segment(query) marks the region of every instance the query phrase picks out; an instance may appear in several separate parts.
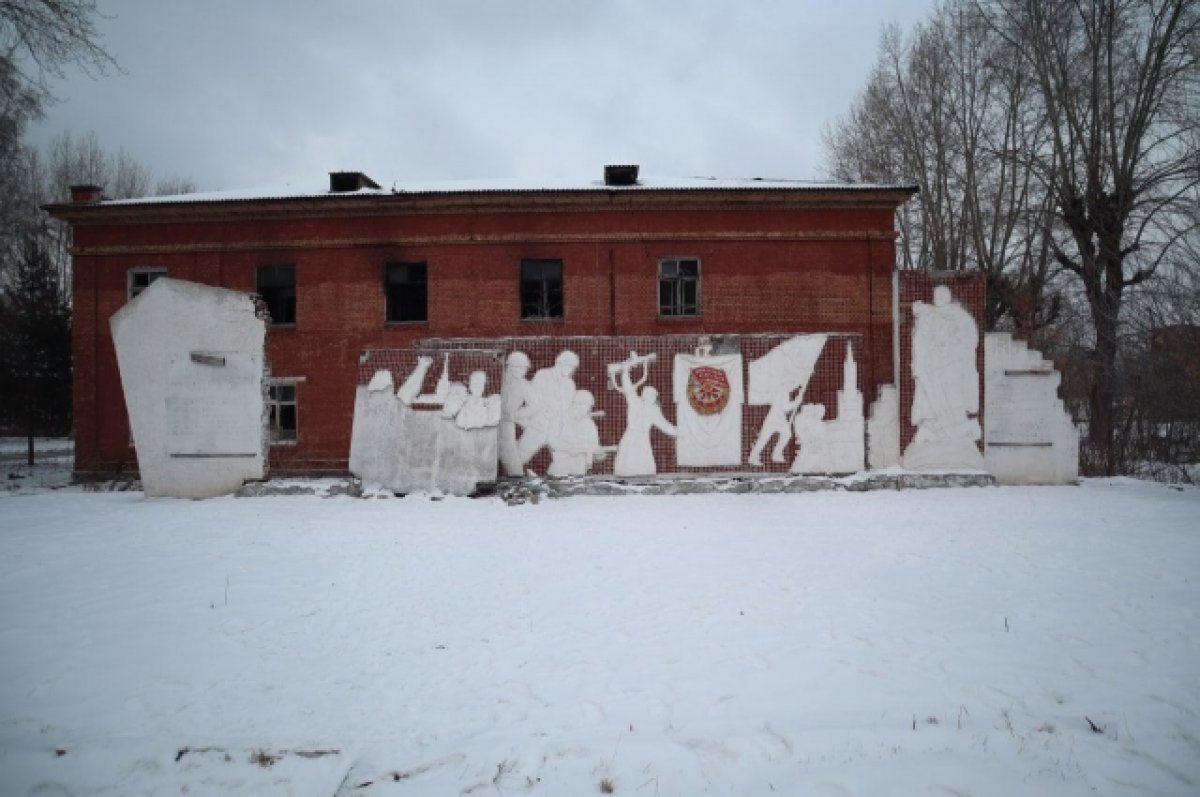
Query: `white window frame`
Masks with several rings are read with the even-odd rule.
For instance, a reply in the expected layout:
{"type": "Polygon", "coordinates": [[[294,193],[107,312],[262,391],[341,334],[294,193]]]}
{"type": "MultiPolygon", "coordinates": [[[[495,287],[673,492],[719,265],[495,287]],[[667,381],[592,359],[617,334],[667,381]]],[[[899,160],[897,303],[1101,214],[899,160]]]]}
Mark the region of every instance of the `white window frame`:
{"type": "Polygon", "coordinates": [[[264,397],[267,406],[269,442],[271,446],[296,446],[299,439],[299,386],[306,381],[306,377],[272,377],[267,380],[268,389],[264,397]],[[293,415],[295,423],[294,436],[289,439],[277,439],[278,420],[280,416],[277,407],[291,405],[294,409],[293,415]],[[282,386],[289,386],[293,388],[293,397],[291,401],[282,401],[272,396],[273,389],[282,386]]]}
{"type": "Polygon", "coordinates": [[[131,300],[147,288],[155,279],[168,275],[168,269],[165,267],[134,267],[127,270],[127,300],[131,300]],[[135,294],[134,283],[136,275],[154,275],[153,279],[150,279],[145,286],[139,286],[135,294]]]}

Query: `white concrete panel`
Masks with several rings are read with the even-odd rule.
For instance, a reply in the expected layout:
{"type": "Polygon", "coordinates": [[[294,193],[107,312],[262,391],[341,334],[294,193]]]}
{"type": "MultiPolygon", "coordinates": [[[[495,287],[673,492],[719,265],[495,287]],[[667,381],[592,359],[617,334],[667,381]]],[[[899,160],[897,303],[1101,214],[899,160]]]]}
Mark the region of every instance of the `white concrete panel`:
{"type": "Polygon", "coordinates": [[[983,434],[977,418],[979,411],[979,390],[976,357],[979,335],[975,320],[952,296],[948,287],[936,286],[932,303],[914,302],[913,309],[915,320],[911,356],[914,392],[910,421],[918,430],[903,455],[903,466],[910,470],[983,470],[983,459],[976,444],[983,434]]]}
{"type": "Polygon", "coordinates": [[[110,323],[144,491],[149,496],[204,498],[233,492],[246,480],[263,478],[266,465],[265,403],[263,399],[265,322],[257,316],[252,295],[168,278],[160,278],[113,316],[110,323]]]}
{"type": "Polygon", "coordinates": [[[742,354],[714,355],[698,352],[694,354],[675,354],[672,386],[677,418],[676,460],[679,467],[696,467],[738,465],[742,459],[742,411],[745,398],[742,354]]]}
{"type": "Polygon", "coordinates": [[[175,457],[185,456],[254,456],[261,453],[262,418],[246,411],[247,406],[261,406],[263,359],[262,352],[206,351],[168,354],[166,373],[167,385],[166,402],[168,454],[175,457]],[[213,396],[223,396],[224,400],[214,403],[213,396]]]}
{"type": "Polygon", "coordinates": [[[368,482],[381,484],[400,493],[424,491],[463,495],[474,492],[478,484],[495,481],[497,475],[498,433],[502,409],[500,394],[487,395],[487,376],[481,371],[471,371],[465,384],[449,379],[451,352],[443,355],[441,372],[433,393],[420,392],[436,358],[423,354],[397,391],[392,391],[393,381],[389,371],[378,371],[366,386],[357,388],[349,461],[351,472],[368,482]]]}
{"type": "Polygon", "coordinates": [[[825,406],[817,404],[803,405],[794,419],[794,428],[798,446],[797,453],[790,471],[797,474],[845,474],[863,471],[865,458],[865,423],[863,415],[863,397],[857,386],[857,366],[853,356],[852,345],[848,344],[843,364],[843,384],[837,395],[838,415],[834,420],[824,421],[825,406]]]}
{"type": "Polygon", "coordinates": [[[1052,364],[1022,342],[1015,340],[1007,333],[992,333],[985,336],[985,430],[986,436],[985,465],[1001,484],[1066,484],[1078,481],[1078,432],[1058,395],[1061,377],[1052,364]]]}
{"type": "Polygon", "coordinates": [[[868,467],[873,470],[883,469],[900,465],[900,437],[898,392],[895,385],[881,385],[879,392],[879,397],[872,405],[867,423],[868,459],[868,467]]]}

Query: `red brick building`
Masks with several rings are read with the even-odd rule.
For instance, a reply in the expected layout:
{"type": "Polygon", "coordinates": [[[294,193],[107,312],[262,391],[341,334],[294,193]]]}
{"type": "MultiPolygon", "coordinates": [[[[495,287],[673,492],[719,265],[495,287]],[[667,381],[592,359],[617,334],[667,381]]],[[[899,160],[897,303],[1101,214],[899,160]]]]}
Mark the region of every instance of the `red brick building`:
{"type": "Polygon", "coordinates": [[[629,336],[824,332],[854,335],[861,388],[869,404],[881,384],[894,383],[893,318],[894,211],[917,191],[914,185],[838,185],[764,180],[636,179],[636,169],[609,168],[603,181],[541,186],[510,183],[404,185],[382,188],[358,173],[335,173],[321,190],[199,194],[169,198],[105,202],[95,187],[76,187],[72,203],[47,208],[74,228],[74,401],[77,473],[110,472],[136,468],[108,321],[112,314],[159,274],[263,295],[273,314],[268,343],[278,444],[270,450],[273,470],[345,470],[361,352],[404,347],[420,339],[525,336],[629,336]]]}

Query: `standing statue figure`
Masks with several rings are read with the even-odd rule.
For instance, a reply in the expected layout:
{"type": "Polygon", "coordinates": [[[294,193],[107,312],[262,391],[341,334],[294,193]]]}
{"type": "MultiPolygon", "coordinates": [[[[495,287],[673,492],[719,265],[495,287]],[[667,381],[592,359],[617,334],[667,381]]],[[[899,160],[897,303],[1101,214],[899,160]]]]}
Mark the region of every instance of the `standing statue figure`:
{"type": "Polygon", "coordinates": [[[625,399],[627,410],[626,429],[619,442],[614,463],[614,475],[619,476],[654,475],[657,471],[650,437],[652,429],[656,428],[674,438],[677,434],[677,428],[665,419],[659,404],[657,390],[650,386],[642,387],[647,380],[649,364],[657,357],[652,353],[639,358],[636,352],[631,352],[631,357],[622,362],[608,365],[610,381],[615,383],[625,399]],[[640,365],[642,370],[640,378],[634,380],[631,375],[632,369],[640,365]]]}
{"type": "Polygon", "coordinates": [[[911,360],[915,389],[910,418],[917,431],[904,456],[904,467],[915,469],[981,468],[983,463],[976,443],[981,437],[979,418],[979,383],[976,355],[979,339],[976,321],[951,295],[949,288],[938,285],[934,290],[932,304],[914,302],[915,329],[913,333],[911,360]]]}
{"type": "Polygon", "coordinates": [[[554,366],[539,370],[530,382],[529,405],[527,409],[523,432],[518,442],[518,453],[523,468],[546,445],[553,447],[561,435],[576,393],[576,388],[573,376],[579,364],[579,357],[573,351],[565,350],[557,355],[554,366]]]}

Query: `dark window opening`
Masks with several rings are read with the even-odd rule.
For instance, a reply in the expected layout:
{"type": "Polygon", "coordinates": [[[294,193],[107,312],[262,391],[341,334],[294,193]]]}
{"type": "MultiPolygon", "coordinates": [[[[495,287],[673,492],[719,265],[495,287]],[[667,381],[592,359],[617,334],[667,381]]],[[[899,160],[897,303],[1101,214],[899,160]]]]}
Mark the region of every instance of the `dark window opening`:
{"type": "Polygon", "coordinates": [[[417,263],[388,263],[386,269],[386,322],[427,322],[427,268],[424,262],[417,263]]]}
{"type": "Polygon", "coordinates": [[[563,273],[562,260],[554,260],[523,260],[521,264],[521,319],[563,319],[563,273]]]}
{"type": "Polygon", "coordinates": [[[295,270],[293,265],[279,265],[257,267],[257,293],[262,299],[270,314],[272,325],[296,324],[296,303],[295,270]]]}
{"type": "Polygon", "coordinates": [[[700,278],[699,271],[699,261],[695,259],[671,259],[661,261],[659,265],[659,314],[664,317],[695,316],[699,315],[700,300],[699,293],[700,278]]]}
{"type": "Polygon", "coordinates": [[[268,385],[268,395],[270,440],[272,444],[281,443],[289,443],[297,441],[297,402],[296,383],[281,383],[268,385]]]}
{"type": "Polygon", "coordinates": [[[147,288],[151,284],[160,277],[167,275],[167,269],[163,268],[140,268],[131,270],[130,269],[128,281],[128,298],[131,300],[137,296],[147,288]]]}

